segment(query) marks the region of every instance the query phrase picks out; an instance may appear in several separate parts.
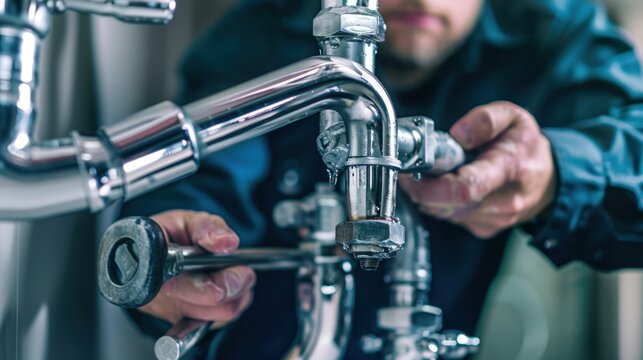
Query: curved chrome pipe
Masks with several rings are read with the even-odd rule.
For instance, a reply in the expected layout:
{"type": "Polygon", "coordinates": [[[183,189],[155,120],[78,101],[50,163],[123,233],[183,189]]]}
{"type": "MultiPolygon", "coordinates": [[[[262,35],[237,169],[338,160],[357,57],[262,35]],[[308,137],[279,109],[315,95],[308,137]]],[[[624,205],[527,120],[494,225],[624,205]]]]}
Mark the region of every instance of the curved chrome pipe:
{"type": "Polygon", "coordinates": [[[397,156],[397,126],[393,105],[386,91],[373,74],[352,61],[336,57],[319,56],[307,59],[239,86],[186,106],[185,111],[194,123],[203,146],[204,155],[247,139],[261,135],[323,110],[333,110],[339,113],[350,128],[358,126],[374,129],[379,133],[379,138],[370,138],[368,142],[363,138],[351,147],[351,157],[354,161],[349,168],[368,169],[383,166],[382,194],[379,187],[368,189],[355,189],[355,185],[348,183],[348,204],[348,218],[353,219],[378,218],[383,219],[394,218],[395,201],[396,167],[400,165],[397,156]],[[381,161],[366,165],[365,158],[370,159],[376,158],[381,161]]]}
{"type": "MultiPolygon", "coordinates": [[[[378,159],[394,165],[397,161],[397,129],[393,106],[384,88],[370,72],[348,60],[330,57],[313,57],[299,62],[236,87],[188,105],[183,110],[168,102],[142,111],[115,125],[100,130],[97,137],[84,137],[74,134],[72,138],[36,146],[31,140],[31,128],[33,121],[32,88],[17,84],[15,93],[1,98],[0,141],[3,145],[0,155],[0,218],[11,219],[44,217],[88,208],[96,212],[117,200],[127,200],[177,180],[196,171],[201,157],[244,140],[261,135],[326,109],[336,110],[351,122],[362,122],[381,130],[381,138],[368,145],[380,150],[378,159]],[[73,153],[77,161],[70,160],[73,153]]],[[[364,197],[379,199],[377,218],[393,218],[394,212],[396,169],[384,167],[383,186],[375,186],[369,193],[360,188],[350,193],[349,203],[365,203],[364,197]]],[[[354,167],[377,168],[379,164],[363,165],[357,155],[354,167]]],[[[373,149],[357,149],[354,154],[373,153],[373,149]]],[[[370,214],[352,214],[348,217],[368,218],[370,214]]]]}
{"type": "MultiPolygon", "coordinates": [[[[381,121],[381,157],[390,158],[394,163],[397,159],[397,130],[395,112],[391,101],[385,89],[373,74],[356,63],[339,57],[317,56],[301,61],[238,86],[186,106],[185,110],[194,123],[204,147],[205,155],[238,142],[261,135],[323,110],[334,110],[341,114],[347,121],[367,121],[376,125],[381,121]]],[[[354,149],[355,153],[367,152],[361,149],[354,149]]]]}

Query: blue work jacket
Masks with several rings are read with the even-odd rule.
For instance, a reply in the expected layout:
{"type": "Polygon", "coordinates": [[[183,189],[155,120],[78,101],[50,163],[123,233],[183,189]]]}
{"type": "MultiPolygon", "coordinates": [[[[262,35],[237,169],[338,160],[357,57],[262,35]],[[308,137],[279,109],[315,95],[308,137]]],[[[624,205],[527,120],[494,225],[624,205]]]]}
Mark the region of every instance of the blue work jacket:
{"type": "MultiPolygon", "coordinates": [[[[531,244],[559,267],[577,259],[601,270],[643,266],[643,79],[639,60],[625,34],[608,19],[605,9],[582,0],[489,0],[473,33],[437,72],[412,91],[400,91],[388,86],[399,116],[424,115],[435,120],[437,129],[445,130],[473,107],[497,100],[508,100],[531,111],[552,145],[558,178],[557,195],[546,217],[525,226],[533,235],[531,244]]],[[[294,230],[278,229],[271,220],[272,209],[279,200],[301,198],[313,192],[315,183],[327,181],[326,170],[314,146],[319,124],[315,117],[226,149],[204,159],[198,173],[182,181],[126,204],[123,215],[151,215],[168,209],[193,209],[221,215],[239,235],[243,246],[295,246],[300,239],[294,230]]],[[[184,104],[320,52],[312,33],[312,19],[319,10],[319,0],[247,0],[237,5],[223,20],[202,35],[187,54],[182,67],[183,88],[180,100],[184,104]]],[[[474,333],[485,295],[501,263],[509,232],[505,231],[492,240],[481,241],[461,227],[426,216],[424,222],[431,235],[432,270],[431,303],[443,309],[445,327],[474,333]]],[[[296,333],[294,273],[259,273],[253,305],[239,320],[203,343],[193,354],[196,358],[250,359],[279,359],[291,345],[296,333]]],[[[376,309],[388,302],[381,271],[370,273],[356,271],[357,294],[352,337],[345,358],[377,358],[360,353],[358,345],[360,336],[376,331],[376,309]]],[[[163,327],[139,314],[133,315],[143,327],[158,336],[163,327]]]]}

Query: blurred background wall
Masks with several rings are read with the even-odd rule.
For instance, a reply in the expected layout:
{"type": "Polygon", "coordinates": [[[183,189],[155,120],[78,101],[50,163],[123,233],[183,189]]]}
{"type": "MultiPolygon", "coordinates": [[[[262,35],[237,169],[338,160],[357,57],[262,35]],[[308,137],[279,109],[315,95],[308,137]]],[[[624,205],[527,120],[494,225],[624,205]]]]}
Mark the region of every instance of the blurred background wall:
{"type": "MultiPolygon", "coordinates": [[[[95,240],[111,220],[113,209],[97,217],[85,214],[72,215],[35,222],[10,223],[0,221],[0,359],[133,359],[152,359],[152,341],[140,335],[121,310],[109,305],[98,296],[95,285],[95,240]]],[[[490,293],[479,330],[484,346],[477,360],[528,359],[606,359],[630,360],[643,359],[643,276],[638,270],[599,274],[578,263],[556,271],[539,252],[527,247],[527,238],[518,233],[513,239],[501,272],[490,293]]],[[[127,25],[111,19],[70,14],[55,19],[52,33],[45,44],[41,73],[39,136],[43,138],[66,135],[75,128],[90,132],[100,125],[115,122],[138,110],[174,96],[177,90],[177,67],[181,56],[194,38],[228,9],[236,0],[211,1],[179,1],[176,19],[167,27],[127,25]]],[[[643,0],[608,0],[613,16],[623,24],[634,41],[643,49],[643,0]]]]}

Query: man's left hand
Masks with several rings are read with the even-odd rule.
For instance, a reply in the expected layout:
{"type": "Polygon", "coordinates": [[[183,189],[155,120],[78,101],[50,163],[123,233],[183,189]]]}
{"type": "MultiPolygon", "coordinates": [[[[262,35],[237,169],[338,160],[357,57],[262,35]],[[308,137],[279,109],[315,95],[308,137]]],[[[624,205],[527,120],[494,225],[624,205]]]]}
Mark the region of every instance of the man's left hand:
{"type": "Polygon", "coordinates": [[[420,207],[421,212],[462,225],[479,238],[489,238],[510,227],[533,218],[547,208],[555,196],[556,176],[550,143],[542,133],[536,121],[527,110],[508,102],[495,102],[472,110],[452,126],[450,133],[466,150],[477,149],[478,155],[473,162],[463,165],[455,172],[435,178],[427,178],[417,181],[406,175],[400,176],[400,185],[420,207]]]}

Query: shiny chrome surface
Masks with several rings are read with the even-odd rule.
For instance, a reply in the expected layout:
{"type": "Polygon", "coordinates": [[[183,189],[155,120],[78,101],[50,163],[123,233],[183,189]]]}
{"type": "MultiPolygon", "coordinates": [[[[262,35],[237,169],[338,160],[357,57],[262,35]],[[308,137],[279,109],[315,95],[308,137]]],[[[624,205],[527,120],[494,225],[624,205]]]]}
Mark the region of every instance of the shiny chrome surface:
{"type": "MultiPolygon", "coordinates": [[[[331,111],[322,111],[320,115],[320,135],[317,141],[318,149],[327,168],[329,176],[329,182],[334,185],[340,171],[346,169],[347,206],[349,217],[348,222],[338,225],[337,242],[343,245],[344,249],[359,259],[361,268],[365,270],[376,270],[380,260],[394,256],[403,244],[403,235],[392,239],[382,235],[399,233],[394,215],[395,209],[395,192],[390,190],[396,188],[398,163],[388,163],[383,161],[379,138],[382,134],[372,122],[354,121],[342,121],[347,115],[331,111]],[[382,219],[388,222],[388,229],[374,238],[354,238],[356,228],[371,229],[375,227],[370,223],[364,223],[357,226],[350,221],[361,222],[365,219],[382,219]]],[[[378,44],[384,40],[385,28],[384,20],[378,11],[378,0],[322,0],[322,8],[313,21],[313,34],[317,39],[322,54],[347,58],[360,64],[370,71],[374,71],[378,44]]]]}
{"type": "Polygon", "coordinates": [[[429,287],[431,279],[431,269],[428,232],[423,228],[421,219],[417,209],[404,195],[398,198],[398,215],[402,224],[406,227],[405,248],[399,252],[395,259],[387,263],[385,281],[389,288],[390,294],[389,306],[378,309],[377,327],[387,333],[383,336],[368,335],[362,338],[362,348],[365,353],[380,353],[385,360],[412,360],[461,359],[478,351],[480,339],[476,337],[470,337],[458,331],[446,331],[439,333],[442,326],[442,310],[429,304],[429,287]]]}
{"type": "Polygon", "coordinates": [[[54,0],[48,2],[52,11],[59,13],[69,10],[106,16],[111,16],[123,21],[139,23],[150,23],[167,24],[172,20],[176,7],[176,0],[72,0],[54,0]]]}
{"type": "MultiPolygon", "coordinates": [[[[350,121],[359,121],[374,125],[381,122],[382,134],[378,141],[382,157],[397,160],[397,128],[394,108],[386,91],[373,74],[354,62],[336,57],[318,56],[309,58],[207,98],[185,106],[185,111],[193,121],[204,148],[204,156],[235,143],[264,134],[326,109],[337,111],[350,121]]],[[[354,149],[354,153],[368,153],[369,151],[361,149],[354,149]]]]}
{"type": "Polygon", "coordinates": [[[354,303],[354,282],[350,263],[336,256],[334,262],[332,257],[326,257],[323,263],[313,266],[300,268],[297,279],[298,306],[297,311],[299,325],[297,339],[285,359],[301,359],[312,360],[341,359],[344,353],[349,339],[352,314],[354,303]]]}
{"type": "Polygon", "coordinates": [[[114,125],[103,129],[99,132],[100,136],[108,140],[113,147],[120,162],[123,180],[126,185],[125,189],[124,200],[130,199],[195,172],[198,168],[200,157],[196,131],[181,109],[170,102],[164,102],[142,111],[114,125]]]}
{"type": "Polygon", "coordinates": [[[453,170],[464,163],[465,159],[465,153],[463,148],[448,134],[444,132],[435,130],[433,121],[426,117],[418,116],[403,118],[398,119],[398,128],[399,156],[402,163],[402,171],[422,174],[440,175],[453,170]]]}
{"type": "MultiPolygon", "coordinates": [[[[178,156],[175,144],[167,148],[173,155],[163,154],[160,162],[173,168],[173,174],[158,172],[159,164],[147,158],[122,160],[118,150],[105,138],[83,137],[75,133],[71,137],[35,143],[32,138],[35,119],[35,96],[38,83],[38,71],[41,39],[49,32],[50,10],[47,6],[55,7],[56,2],[35,0],[6,0],[0,8],[0,219],[16,219],[37,218],[66,213],[87,208],[97,212],[114,201],[136,195],[159,180],[166,183],[166,177],[177,178],[195,170],[194,163],[198,161],[198,156],[192,155],[188,162],[174,161],[178,156]],[[131,168],[141,171],[126,171],[131,168]]],[[[153,1],[139,2],[119,1],[89,1],[70,2],[105,6],[129,11],[130,16],[138,14],[131,6],[137,9],[148,9],[174,8],[174,1],[153,1]]],[[[157,123],[140,127],[166,135],[167,128],[157,123]]],[[[149,132],[146,137],[159,141],[159,136],[149,132]]],[[[149,146],[149,152],[168,143],[149,146]]],[[[195,139],[192,135],[191,143],[185,146],[194,148],[195,139]]],[[[187,152],[197,153],[192,149],[181,150],[181,156],[187,152]]]]}
{"type": "Polygon", "coordinates": [[[236,265],[245,265],[251,267],[256,270],[282,270],[295,269],[303,265],[312,261],[312,257],[308,252],[296,249],[288,249],[252,248],[240,249],[231,254],[221,255],[216,255],[208,253],[204,253],[192,247],[182,247],[181,265],[179,265],[180,271],[184,271],[215,270],[236,265]]]}
{"type": "MultiPolygon", "coordinates": [[[[322,55],[337,56],[352,60],[360,64],[370,71],[374,72],[378,43],[383,42],[385,29],[383,18],[377,11],[378,1],[338,0],[322,0],[321,10],[313,20],[313,34],[317,39],[322,55]]],[[[344,163],[348,156],[349,147],[343,145],[347,140],[323,146],[319,149],[332,177],[344,168],[344,163]],[[338,151],[346,154],[327,157],[338,151]]],[[[320,116],[320,128],[322,132],[333,126],[342,125],[342,120],[340,115],[332,111],[321,111],[320,116]]]]}
{"type": "MultiPolygon", "coordinates": [[[[85,206],[86,200],[76,162],[76,150],[71,139],[60,139],[34,144],[32,137],[35,118],[34,98],[38,79],[38,61],[40,53],[40,37],[30,29],[24,30],[4,26],[0,25],[0,93],[0,219],[17,219],[43,216],[71,211],[85,206]],[[42,177],[43,172],[47,172],[48,176],[42,177]]],[[[17,6],[6,11],[18,11],[17,6]]],[[[33,4],[32,9],[38,8],[33,4]]]]}
{"type": "Polygon", "coordinates": [[[400,194],[397,207],[397,213],[406,230],[405,235],[405,244],[404,249],[400,250],[395,258],[386,264],[386,274],[384,279],[390,290],[390,306],[411,306],[428,305],[431,276],[431,268],[429,242],[429,233],[423,226],[421,216],[411,201],[405,195],[400,194]]]}
{"type": "Polygon", "coordinates": [[[334,241],[335,225],[345,217],[345,209],[338,194],[327,184],[317,184],[315,193],[299,201],[285,200],[278,204],[273,211],[273,217],[278,226],[298,229],[305,228],[309,231],[307,238],[298,247],[314,256],[314,262],[300,267],[297,276],[297,313],[299,326],[296,340],[284,359],[314,360],[339,359],[343,357],[350,335],[351,323],[355,292],[351,263],[343,256],[339,256],[334,241]]]}
{"type": "Polygon", "coordinates": [[[11,27],[17,29],[25,30],[33,32],[42,38],[49,32],[50,24],[50,10],[47,5],[47,1],[37,0],[4,0],[0,9],[0,27],[11,27]]]}
{"type": "MultiPolygon", "coordinates": [[[[344,199],[327,184],[319,183],[315,185],[315,192],[311,195],[301,200],[283,200],[278,203],[273,210],[273,220],[278,227],[283,228],[307,228],[311,231],[308,236],[308,241],[301,245],[308,249],[307,244],[315,244],[332,248],[333,251],[335,247],[335,226],[346,218],[346,213],[344,203],[344,199]]],[[[322,251],[317,251],[314,254],[322,255],[322,251]]]]}
{"type": "MultiPolygon", "coordinates": [[[[6,93],[6,103],[2,104],[4,149],[2,153],[3,168],[14,170],[0,172],[0,182],[9,185],[3,191],[15,188],[33,192],[40,186],[49,189],[52,179],[59,178],[75,185],[62,192],[52,193],[44,189],[38,197],[30,196],[34,202],[23,205],[12,196],[0,197],[1,218],[40,217],[88,208],[99,211],[117,199],[129,199],[195,172],[200,157],[252,137],[264,134],[324,109],[332,109],[344,114],[346,118],[370,126],[381,121],[382,132],[379,157],[383,163],[395,163],[397,154],[396,125],[393,107],[384,89],[371,73],[351,61],[329,57],[315,57],[297,63],[232,89],[188,105],[182,110],[168,102],[138,113],[118,124],[101,130],[97,138],[74,135],[72,139],[62,139],[39,146],[32,144],[33,109],[32,88],[20,82],[17,87],[26,90],[6,93]],[[28,186],[19,184],[31,171],[33,175],[28,186]],[[79,192],[83,187],[87,193],[84,199],[79,192]]],[[[353,218],[367,218],[375,213],[379,218],[392,219],[394,208],[391,204],[395,197],[394,182],[396,171],[391,168],[381,187],[375,186],[365,191],[349,191],[349,203],[363,203],[365,198],[381,210],[348,215],[353,218]]],[[[351,149],[354,154],[369,154],[369,150],[351,149]]],[[[366,169],[378,168],[371,164],[354,166],[366,169]]],[[[25,77],[26,81],[33,81],[33,75],[25,77]]],[[[348,184],[349,188],[360,184],[348,184]]]]}
{"type": "Polygon", "coordinates": [[[158,360],[177,360],[181,357],[199,341],[207,333],[213,322],[184,318],[176,324],[163,336],[155,341],[154,350],[155,355],[158,360]]]}
{"type": "MultiPolygon", "coordinates": [[[[186,106],[185,111],[194,122],[205,155],[234,143],[269,132],[285,125],[323,110],[333,110],[339,113],[349,129],[353,129],[349,136],[362,136],[365,132],[369,134],[369,141],[351,140],[349,157],[350,169],[357,174],[346,182],[347,189],[348,219],[355,220],[378,219],[394,226],[396,222],[394,215],[398,161],[397,156],[397,129],[394,109],[385,89],[371,73],[354,62],[340,58],[321,56],[307,59],[247,83],[186,106]]],[[[380,253],[393,254],[399,247],[390,248],[384,244],[372,244],[384,249],[380,253]]],[[[338,238],[348,251],[352,252],[352,240],[338,238]]],[[[404,239],[395,239],[397,244],[404,239]]]]}

